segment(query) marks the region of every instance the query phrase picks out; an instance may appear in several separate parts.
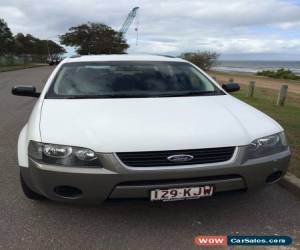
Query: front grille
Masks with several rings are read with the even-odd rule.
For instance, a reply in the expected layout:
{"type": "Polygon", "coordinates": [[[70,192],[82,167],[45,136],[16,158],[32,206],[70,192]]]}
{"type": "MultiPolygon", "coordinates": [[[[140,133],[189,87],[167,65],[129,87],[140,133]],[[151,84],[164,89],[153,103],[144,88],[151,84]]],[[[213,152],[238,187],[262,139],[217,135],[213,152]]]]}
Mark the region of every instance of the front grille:
{"type": "Polygon", "coordinates": [[[234,152],[235,147],[222,147],[218,148],[199,149],[185,150],[160,151],[135,152],[121,152],[116,154],[119,158],[125,165],[133,167],[151,167],[168,166],[185,165],[198,164],[215,163],[227,161],[231,158],[234,152]],[[174,155],[189,155],[193,156],[193,159],[186,161],[181,161],[176,162],[168,160],[168,157],[174,155]]]}

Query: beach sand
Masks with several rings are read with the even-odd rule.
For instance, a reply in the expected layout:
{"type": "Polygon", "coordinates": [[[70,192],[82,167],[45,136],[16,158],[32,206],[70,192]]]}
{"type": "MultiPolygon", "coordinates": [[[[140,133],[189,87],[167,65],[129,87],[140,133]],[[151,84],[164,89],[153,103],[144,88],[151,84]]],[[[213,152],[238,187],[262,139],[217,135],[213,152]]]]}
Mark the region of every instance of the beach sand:
{"type": "Polygon", "coordinates": [[[268,89],[279,90],[281,85],[286,84],[288,85],[288,91],[300,94],[300,81],[287,80],[283,79],[274,79],[266,77],[257,76],[253,74],[243,73],[227,73],[214,71],[210,71],[207,73],[211,76],[212,76],[216,77],[217,81],[218,82],[222,84],[226,82],[231,78],[233,78],[236,83],[248,85],[250,81],[255,81],[257,87],[268,88],[268,89]]]}

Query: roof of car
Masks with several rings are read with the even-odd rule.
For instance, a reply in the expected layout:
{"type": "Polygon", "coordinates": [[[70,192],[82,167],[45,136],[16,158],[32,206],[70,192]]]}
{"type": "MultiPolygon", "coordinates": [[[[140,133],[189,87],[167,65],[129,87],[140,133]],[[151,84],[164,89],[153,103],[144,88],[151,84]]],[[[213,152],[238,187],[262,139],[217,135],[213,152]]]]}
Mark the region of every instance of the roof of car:
{"type": "Polygon", "coordinates": [[[138,55],[123,54],[119,55],[92,55],[76,56],[70,57],[64,60],[63,63],[76,62],[88,62],[107,61],[163,61],[178,62],[182,62],[186,60],[182,60],[184,59],[169,56],[159,55],[138,55]]]}

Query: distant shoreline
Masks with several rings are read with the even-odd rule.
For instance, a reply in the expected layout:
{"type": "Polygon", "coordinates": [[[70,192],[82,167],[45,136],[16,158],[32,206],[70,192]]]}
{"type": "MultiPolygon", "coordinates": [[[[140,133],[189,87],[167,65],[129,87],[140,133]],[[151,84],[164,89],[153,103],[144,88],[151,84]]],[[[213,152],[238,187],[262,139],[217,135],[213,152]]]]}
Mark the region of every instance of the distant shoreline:
{"type": "Polygon", "coordinates": [[[254,74],[258,72],[258,71],[267,70],[277,70],[282,68],[291,70],[293,73],[300,76],[300,61],[263,61],[255,60],[257,61],[251,60],[248,61],[244,60],[245,61],[233,60],[227,61],[223,60],[219,60],[216,64],[212,69],[216,71],[230,73],[228,72],[239,73],[243,73],[254,74]]]}
{"type": "Polygon", "coordinates": [[[234,71],[222,71],[214,68],[208,71],[211,72],[215,72],[220,74],[233,75],[239,75],[252,76],[256,76],[256,74],[251,72],[234,71]]]}

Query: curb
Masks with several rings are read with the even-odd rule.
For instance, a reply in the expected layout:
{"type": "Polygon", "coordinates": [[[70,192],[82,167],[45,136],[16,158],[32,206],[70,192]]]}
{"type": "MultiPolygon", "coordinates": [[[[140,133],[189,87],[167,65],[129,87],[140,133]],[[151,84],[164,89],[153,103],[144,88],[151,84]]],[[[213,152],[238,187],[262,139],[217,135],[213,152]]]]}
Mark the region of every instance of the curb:
{"type": "Polygon", "coordinates": [[[280,185],[297,196],[299,199],[300,197],[300,179],[298,178],[294,175],[288,172],[279,182],[280,185]]]}

